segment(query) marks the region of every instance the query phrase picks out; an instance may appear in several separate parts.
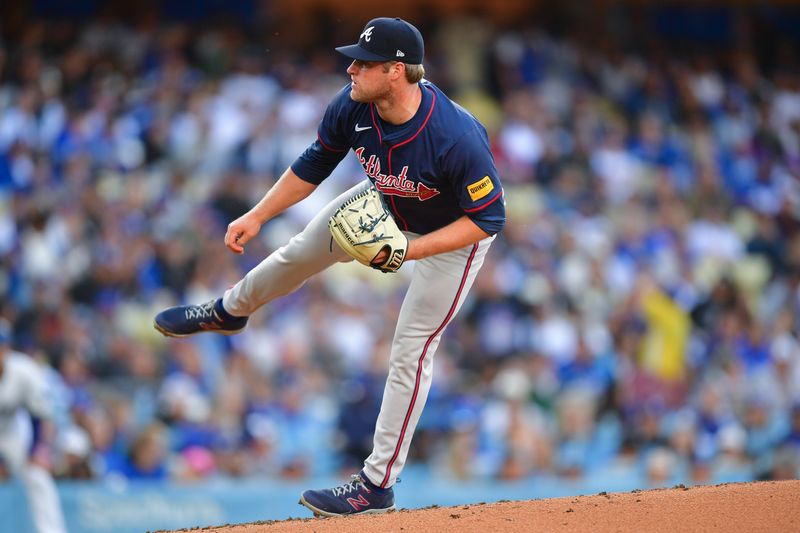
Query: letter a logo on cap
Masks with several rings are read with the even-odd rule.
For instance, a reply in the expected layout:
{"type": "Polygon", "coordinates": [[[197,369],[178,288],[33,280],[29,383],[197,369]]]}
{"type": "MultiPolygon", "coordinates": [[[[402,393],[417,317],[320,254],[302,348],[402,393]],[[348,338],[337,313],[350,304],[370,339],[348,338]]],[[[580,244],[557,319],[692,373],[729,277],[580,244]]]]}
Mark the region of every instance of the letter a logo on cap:
{"type": "Polygon", "coordinates": [[[374,28],[374,26],[370,26],[364,30],[360,36],[361,37],[363,37],[365,41],[369,42],[370,41],[372,32],[374,28]]]}

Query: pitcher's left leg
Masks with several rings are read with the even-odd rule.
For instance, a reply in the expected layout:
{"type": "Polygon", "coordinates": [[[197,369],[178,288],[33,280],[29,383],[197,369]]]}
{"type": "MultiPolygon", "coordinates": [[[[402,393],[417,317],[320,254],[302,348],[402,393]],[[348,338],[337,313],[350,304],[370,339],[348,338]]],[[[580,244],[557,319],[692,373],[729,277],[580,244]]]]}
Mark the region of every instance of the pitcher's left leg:
{"type": "Polygon", "coordinates": [[[371,482],[382,488],[391,487],[404,466],[412,437],[426,401],[432,378],[432,360],[446,326],[455,317],[474,281],[494,237],[489,237],[474,245],[417,261],[408,292],[401,307],[391,351],[389,372],[374,437],[373,451],[365,463],[364,473],[371,482]]]}

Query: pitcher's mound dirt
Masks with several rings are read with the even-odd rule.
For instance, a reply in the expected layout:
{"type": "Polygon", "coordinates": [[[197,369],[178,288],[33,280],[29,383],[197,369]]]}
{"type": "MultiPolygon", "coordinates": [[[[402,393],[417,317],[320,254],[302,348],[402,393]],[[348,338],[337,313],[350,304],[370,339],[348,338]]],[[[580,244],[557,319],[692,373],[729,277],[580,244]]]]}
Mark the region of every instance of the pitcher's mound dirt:
{"type": "Polygon", "coordinates": [[[800,481],[744,483],[640,491],[527,501],[519,501],[402,511],[379,515],[322,519],[303,519],[203,528],[204,533],[371,533],[408,532],[543,533],[547,532],[570,533],[580,532],[595,533],[629,532],[700,533],[800,532],[800,481]]]}

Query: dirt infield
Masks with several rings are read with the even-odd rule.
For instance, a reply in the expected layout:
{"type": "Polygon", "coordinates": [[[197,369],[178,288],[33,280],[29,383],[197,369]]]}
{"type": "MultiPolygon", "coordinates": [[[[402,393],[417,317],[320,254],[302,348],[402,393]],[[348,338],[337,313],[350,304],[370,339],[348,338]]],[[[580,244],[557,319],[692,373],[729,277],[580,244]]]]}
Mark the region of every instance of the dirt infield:
{"type": "Polygon", "coordinates": [[[721,532],[749,533],[754,532],[800,532],[800,481],[780,481],[664,489],[538,500],[402,511],[382,515],[321,519],[302,519],[205,528],[200,531],[218,533],[333,533],[444,532],[540,533],[670,532],[721,532]]]}

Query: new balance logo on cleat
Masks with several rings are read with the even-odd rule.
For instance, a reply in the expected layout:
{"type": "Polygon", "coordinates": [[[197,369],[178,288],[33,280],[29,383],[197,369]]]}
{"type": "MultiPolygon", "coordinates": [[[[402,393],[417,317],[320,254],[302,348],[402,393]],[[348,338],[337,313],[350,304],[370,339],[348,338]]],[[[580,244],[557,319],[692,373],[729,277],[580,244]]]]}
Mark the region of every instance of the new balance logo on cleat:
{"type": "Polygon", "coordinates": [[[351,506],[357,512],[368,507],[369,507],[369,503],[363,495],[359,495],[358,499],[354,498],[348,498],[347,501],[351,506]]]}

